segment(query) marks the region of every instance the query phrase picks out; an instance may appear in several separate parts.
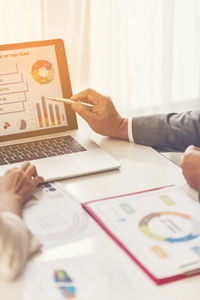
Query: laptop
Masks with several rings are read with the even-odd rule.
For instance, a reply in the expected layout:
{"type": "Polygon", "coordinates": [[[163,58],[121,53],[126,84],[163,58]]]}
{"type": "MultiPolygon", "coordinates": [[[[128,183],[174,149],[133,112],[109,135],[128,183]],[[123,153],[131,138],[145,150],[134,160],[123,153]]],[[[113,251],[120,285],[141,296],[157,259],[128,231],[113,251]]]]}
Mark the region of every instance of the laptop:
{"type": "Polygon", "coordinates": [[[48,96],[69,98],[72,96],[72,92],[64,44],[63,40],[59,39],[50,40],[4,45],[0,45],[0,175],[12,167],[18,166],[24,161],[29,161],[37,167],[38,174],[44,177],[45,181],[50,181],[103,171],[119,168],[120,164],[117,160],[102,149],[85,135],[78,130],[76,115],[69,104],[60,103],[47,99],[48,96]]]}

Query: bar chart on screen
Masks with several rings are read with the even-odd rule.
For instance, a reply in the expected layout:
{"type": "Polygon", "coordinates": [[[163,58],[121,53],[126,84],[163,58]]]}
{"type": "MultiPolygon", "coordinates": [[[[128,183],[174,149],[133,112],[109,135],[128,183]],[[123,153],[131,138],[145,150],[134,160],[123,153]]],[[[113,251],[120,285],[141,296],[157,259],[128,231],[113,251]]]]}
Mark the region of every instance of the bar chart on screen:
{"type": "MultiPolygon", "coordinates": [[[[64,119],[64,115],[61,116],[60,109],[58,104],[54,104],[48,103],[48,106],[46,103],[45,97],[43,96],[41,96],[41,101],[36,103],[37,119],[38,119],[39,127],[41,128],[58,125],[61,125],[61,118],[64,119]]],[[[49,100],[48,101],[49,103],[49,100]]]]}

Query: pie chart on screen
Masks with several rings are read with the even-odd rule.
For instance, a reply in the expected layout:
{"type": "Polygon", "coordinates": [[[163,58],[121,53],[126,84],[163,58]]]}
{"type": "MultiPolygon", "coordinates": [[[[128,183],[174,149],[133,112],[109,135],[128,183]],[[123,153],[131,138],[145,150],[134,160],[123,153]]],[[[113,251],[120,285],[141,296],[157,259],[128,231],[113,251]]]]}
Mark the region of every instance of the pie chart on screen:
{"type": "Polygon", "coordinates": [[[47,84],[54,80],[54,70],[51,62],[50,62],[46,60],[37,60],[33,65],[31,70],[31,74],[34,80],[38,83],[42,85],[43,84],[47,84]]]}
{"type": "Polygon", "coordinates": [[[17,124],[17,127],[21,130],[22,130],[26,129],[27,125],[26,121],[22,119],[20,120],[18,120],[16,126],[17,124]]]}

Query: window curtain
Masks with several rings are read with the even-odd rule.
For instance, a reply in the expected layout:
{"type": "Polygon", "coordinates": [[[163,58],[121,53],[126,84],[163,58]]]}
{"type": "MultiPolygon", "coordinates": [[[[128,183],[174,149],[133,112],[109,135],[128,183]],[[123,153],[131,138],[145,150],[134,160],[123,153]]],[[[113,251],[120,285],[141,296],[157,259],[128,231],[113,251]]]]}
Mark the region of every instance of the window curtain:
{"type": "Polygon", "coordinates": [[[77,92],[90,86],[90,81],[90,12],[90,0],[43,0],[44,29],[44,35],[46,39],[57,38],[61,38],[64,40],[65,44],[68,62],[70,74],[73,93],[77,92]]]}
{"type": "Polygon", "coordinates": [[[88,87],[96,89],[102,93],[111,96],[119,111],[127,115],[147,111],[156,112],[158,107],[176,110],[184,103],[186,103],[185,109],[191,109],[193,101],[199,105],[200,81],[200,0],[33,0],[0,0],[2,14],[0,19],[1,31],[0,40],[1,44],[24,41],[54,38],[63,38],[65,43],[73,91],[75,93],[88,87]]]}
{"type": "Polygon", "coordinates": [[[65,39],[72,81],[73,91],[76,92],[84,88],[91,87],[106,95],[110,95],[120,112],[129,115],[136,113],[192,109],[192,102],[199,104],[200,80],[200,0],[194,0],[72,0],[44,0],[45,4],[44,13],[46,17],[45,26],[45,34],[46,38],[59,36],[65,39]]]}
{"type": "Polygon", "coordinates": [[[42,5],[41,0],[36,0],[32,1],[28,0],[0,0],[0,10],[1,14],[0,21],[0,26],[1,30],[0,37],[0,43],[3,44],[36,40],[42,39],[42,9],[41,11],[42,5]]]}

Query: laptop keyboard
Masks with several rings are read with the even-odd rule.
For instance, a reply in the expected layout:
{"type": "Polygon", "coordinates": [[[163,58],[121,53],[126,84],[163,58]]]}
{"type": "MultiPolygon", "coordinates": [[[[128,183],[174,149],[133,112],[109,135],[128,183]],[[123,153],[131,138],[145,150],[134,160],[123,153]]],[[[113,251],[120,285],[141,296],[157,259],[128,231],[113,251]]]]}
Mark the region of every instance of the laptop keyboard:
{"type": "Polygon", "coordinates": [[[53,138],[40,141],[31,142],[8,146],[0,147],[0,165],[10,164],[38,159],[50,157],[63,155],[77,152],[86,151],[86,149],[80,144],[71,136],[65,136],[63,137],[53,138]]]}

